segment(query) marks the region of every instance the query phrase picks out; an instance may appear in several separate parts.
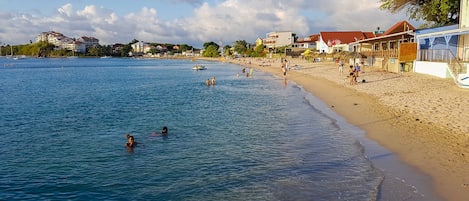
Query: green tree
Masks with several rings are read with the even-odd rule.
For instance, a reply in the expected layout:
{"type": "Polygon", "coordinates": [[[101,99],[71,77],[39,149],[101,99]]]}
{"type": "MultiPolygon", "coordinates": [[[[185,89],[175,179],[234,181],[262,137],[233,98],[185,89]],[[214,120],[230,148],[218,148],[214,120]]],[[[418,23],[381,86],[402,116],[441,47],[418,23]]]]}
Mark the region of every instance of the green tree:
{"type": "Polygon", "coordinates": [[[423,20],[427,22],[426,26],[441,26],[455,24],[459,23],[460,0],[380,0],[381,3],[380,8],[384,10],[388,10],[394,13],[398,12],[406,8],[410,19],[423,20]]]}
{"type": "Polygon", "coordinates": [[[192,50],[193,48],[193,47],[186,44],[183,44],[179,45],[179,48],[181,52],[184,52],[188,50],[192,50]]]}
{"type": "Polygon", "coordinates": [[[205,57],[218,57],[219,55],[218,48],[220,47],[217,45],[209,45],[205,50],[202,55],[205,57]]]}
{"type": "Polygon", "coordinates": [[[251,55],[251,56],[256,57],[263,57],[267,54],[264,51],[264,47],[263,45],[259,45],[257,46],[256,46],[254,50],[251,55]]]}
{"type": "Polygon", "coordinates": [[[100,49],[97,47],[89,47],[87,51],[90,56],[99,56],[100,54],[100,49]]]}
{"type": "Polygon", "coordinates": [[[223,49],[224,50],[224,54],[228,56],[231,56],[232,54],[231,48],[233,48],[229,45],[225,45],[223,49]]]}
{"type": "Polygon", "coordinates": [[[246,54],[247,48],[248,50],[248,45],[246,41],[244,40],[237,40],[239,41],[235,41],[233,45],[234,52],[235,52],[242,55],[246,54]]]}
{"type": "Polygon", "coordinates": [[[129,44],[123,45],[121,48],[120,52],[120,56],[124,57],[128,57],[129,55],[129,51],[130,53],[132,49],[131,44],[130,42],[129,44]]]}
{"type": "Polygon", "coordinates": [[[139,40],[135,39],[134,39],[129,43],[132,44],[139,42],[139,40]]]}
{"type": "Polygon", "coordinates": [[[207,42],[203,44],[204,49],[206,49],[210,46],[215,46],[217,50],[219,49],[219,45],[216,43],[212,41],[213,42],[207,42]]]}

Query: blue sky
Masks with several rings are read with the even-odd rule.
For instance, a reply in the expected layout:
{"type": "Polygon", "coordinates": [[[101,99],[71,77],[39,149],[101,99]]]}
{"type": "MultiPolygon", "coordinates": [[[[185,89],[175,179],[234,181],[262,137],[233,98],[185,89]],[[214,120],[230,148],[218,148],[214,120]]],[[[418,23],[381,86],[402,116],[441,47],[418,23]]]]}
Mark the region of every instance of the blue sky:
{"type": "MultiPolygon", "coordinates": [[[[168,43],[185,43],[197,47],[201,47],[203,43],[212,41],[226,45],[230,45],[237,40],[245,40],[251,44],[259,37],[265,37],[266,33],[274,31],[291,31],[302,37],[318,33],[322,31],[374,31],[379,26],[382,30],[390,27],[397,22],[403,20],[409,20],[404,13],[392,14],[386,11],[379,10],[379,0],[317,0],[313,1],[301,0],[215,0],[208,1],[194,0],[82,0],[0,0],[0,44],[24,44],[35,40],[36,36],[45,31],[56,31],[70,37],[91,36],[98,38],[101,44],[127,43],[134,39],[151,42],[168,43]]],[[[420,23],[413,21],[409,22],[417,27],[420,23]]]]}

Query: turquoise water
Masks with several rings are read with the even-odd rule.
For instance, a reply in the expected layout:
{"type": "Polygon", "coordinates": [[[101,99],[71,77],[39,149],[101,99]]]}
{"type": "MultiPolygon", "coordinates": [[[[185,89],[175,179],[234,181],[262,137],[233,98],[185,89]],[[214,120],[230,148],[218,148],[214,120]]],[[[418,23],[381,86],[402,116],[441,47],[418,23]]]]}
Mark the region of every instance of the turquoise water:
{"type": "Polygon", "coordinates": [[[252,78],[235,75],[241,72],[241,66],[223,63],[197,62],[206,65],[207,71],[191,71],[194,62],[183,60],[110,59],[32,59],[14,60],[2,58],[0,73],[0,136],[4,141],[0,149],[0,200],[61,200],[66,199],[89,200],[331,200],[376,200],[384,176],[365,156],[363,147],[349,130],[342,129],[333,116],[321,112],[324,108],[299,87],[289,81],[285,86],[283,80],[268,74],[255,71],[252,78]],[[134,135],[138,145],[132,152],[124,148],[126,132],[134,135]],[[168,137],[150,135],[154,131],[159,131],[164,125],[169,127],[168,137]],[[203,82],[214,75],[217,79],[217,86],[206,87],[203,82]]]}

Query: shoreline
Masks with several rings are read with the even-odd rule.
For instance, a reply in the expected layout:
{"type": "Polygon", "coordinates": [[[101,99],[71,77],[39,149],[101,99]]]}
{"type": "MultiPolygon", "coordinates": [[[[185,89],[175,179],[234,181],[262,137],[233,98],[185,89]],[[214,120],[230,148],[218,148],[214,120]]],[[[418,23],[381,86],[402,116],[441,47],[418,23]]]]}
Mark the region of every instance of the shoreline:
{"type": "MultiPolygon", "coordinates": [[[[469,194],[469,131],[468,121],[469,117],[469,106],[463,104],[468,101],[463,96],[469,96],[469,91],[458,88],[452,81],[413,73],[396,74],[365,67],[359,78],[367,81],[353,86],[349,85],[345,75],[340,76],[336,64],[332,62],[311,63],[300,59],[293,59],[289,61],[289,66],[297,65],[300,69],[287,71],[287,80],[291,80],[300,85],[307,91],[325,102],[330,108],[349,122],[365,131],[365,137],[377,143],[395,154],[399,160],[432,178],[432,186],[436,194],[440,196],[445,200],[465,200],[469,194]]],[[[226,61],[238,65],[250,67],[282,77],[279,59],[271,59],[244,58],[226,61]]],[[[219,59],[205,59],[203,60],[220,61],[219,59]]]]}

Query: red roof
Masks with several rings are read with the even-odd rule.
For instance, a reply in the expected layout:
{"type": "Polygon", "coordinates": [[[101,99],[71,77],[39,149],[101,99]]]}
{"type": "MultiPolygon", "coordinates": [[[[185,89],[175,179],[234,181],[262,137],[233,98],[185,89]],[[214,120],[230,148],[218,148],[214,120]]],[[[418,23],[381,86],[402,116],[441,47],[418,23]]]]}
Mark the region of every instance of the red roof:
{"type": "Polygon", "coordinates": [[[375,35],[371,32],[351,31],[344,31],[340,32],[320,32],[320,35],[322,39],[329,47],[338,44],[348,44],[356,41],[375,37],[375,35]]]}
{"type": "Polygon", "coordinates": [[[387,30],[383,35],[389,35],[389,34],[405,32],[411,30],[415,30],[415,27],[414,27],[408,22],[404,20],[397,23],[387,30]]]}

